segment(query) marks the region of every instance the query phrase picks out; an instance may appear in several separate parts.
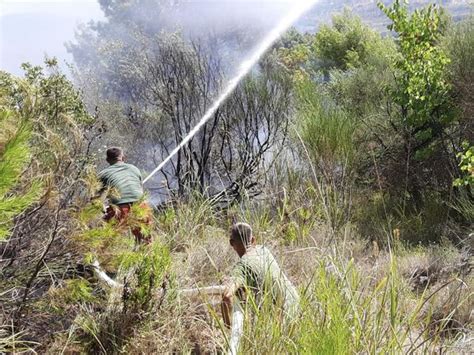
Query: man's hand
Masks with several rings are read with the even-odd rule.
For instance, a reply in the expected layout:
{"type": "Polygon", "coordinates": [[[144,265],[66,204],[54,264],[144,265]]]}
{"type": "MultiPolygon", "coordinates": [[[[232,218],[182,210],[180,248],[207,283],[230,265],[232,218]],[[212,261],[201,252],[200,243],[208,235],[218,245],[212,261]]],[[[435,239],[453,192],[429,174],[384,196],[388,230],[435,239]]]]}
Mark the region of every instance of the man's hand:
{"type": "Polygon", "coordinates": [[[229,282],[225,284],[225,288],[222,297],[221,310],[224,323],[228,329],[231,327],[231,315],[233,299],[236,289],[236,284],[233,282],[229,282]]]}
{"type": "Polygon", "coordinates": [[[225,288],[222,295],[223,299],[225,299],[231,301],[234,295],[236,290],[236,286],[234,282],[229,282],[224,285],[225,288]]]}

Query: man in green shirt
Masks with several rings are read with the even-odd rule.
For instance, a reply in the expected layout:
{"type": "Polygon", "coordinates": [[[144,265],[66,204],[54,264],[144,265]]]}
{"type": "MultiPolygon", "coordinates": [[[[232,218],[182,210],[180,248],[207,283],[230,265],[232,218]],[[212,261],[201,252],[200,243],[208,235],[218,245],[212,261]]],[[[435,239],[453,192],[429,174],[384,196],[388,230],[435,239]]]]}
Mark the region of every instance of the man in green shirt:
{"type": "Polygon", "coordinates": [[[112,147],[107,150],[106,155],[106,159],[109,164],[110,165],[99,173],[99,177],[104,187],[112,187],[116,189],[119,195],[118,197],[111,197],[111,203],[118,205],[133,203],[138,201],[143,197],[142,176],[140,170],[132,164],[128,164],[124,162],[124,155],[122,149],[117,147],[112,147]]]}
{"type": "Polygon", "coordinates": [[[222,301],[222,313],[225,324],[229,327],[231,326],[231,320],[230,315],[232,307],[232,299],[236,294],[242,298],[243,293],[252,293],[245,296],[254,297],[258,307],[267,299],[271,300],[275,305],[281,307],[285,318],[292,319],[296,316],[298,310],[299,300],[299,296],[295,288],[280,268],[277,262],[269,250],[265,247],[261,245],[257,245],[250,226],[244,223],[238,223],[232,226],[230,240],[230,244],[239,256],[241,258],[234,267],[230,277],[226,283],[222,301]]]}
{"type": "MultiPolygon", "coordinates": [[[[108,188],[114,188],[118,194],[118,196],[111,195],[109,198],[111,203],[107,208],[104,218],[107,221],[114,219],[118,220],[119,225],[127,225],[127,219],[133,205],[141,200],[144,193],[142,183],[142,176],[140,170],[132,164],[128,164],[124,162],[124,154],[121,148],[115,147],[107,149],[106,156],[106,160],[110,165],[99,173],[99,178],[103,184],[102,193],[108,188]]],[[[138,242],[150,242],[149,238],[143,234],[141,225],[131,226],[132,231],[138,242]]],[[[150,209],[147,203],[142,202],[139,207],[146,210],[146,217],[142,220],[142,224],[151,224],[150,209]]]]}

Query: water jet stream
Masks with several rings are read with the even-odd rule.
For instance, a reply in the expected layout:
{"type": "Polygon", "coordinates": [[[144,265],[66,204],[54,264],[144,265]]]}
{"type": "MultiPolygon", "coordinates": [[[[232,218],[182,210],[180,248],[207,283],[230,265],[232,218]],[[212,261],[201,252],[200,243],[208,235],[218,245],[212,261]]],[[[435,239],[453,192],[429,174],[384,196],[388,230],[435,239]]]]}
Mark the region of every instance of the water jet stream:
{"type": "Polygon", "coordinates": [[[319,0],[309,0],[305,1],[295,1],[296,5],[294,9],[266,36],[260,45],[251,56],[242,63],[236,76],[230,80],[220,96],[217,98],[198,123],[174,149],[143,181],[144,184],[167,164],[178,152],[182,147],[190,141],[193,137],[207,122],[215,113],[220,106],[235,89],[241,80],[249,73],[252,68],[259,60],[262,56],[281,35],[298,19],[315,4],[319,0]]]}

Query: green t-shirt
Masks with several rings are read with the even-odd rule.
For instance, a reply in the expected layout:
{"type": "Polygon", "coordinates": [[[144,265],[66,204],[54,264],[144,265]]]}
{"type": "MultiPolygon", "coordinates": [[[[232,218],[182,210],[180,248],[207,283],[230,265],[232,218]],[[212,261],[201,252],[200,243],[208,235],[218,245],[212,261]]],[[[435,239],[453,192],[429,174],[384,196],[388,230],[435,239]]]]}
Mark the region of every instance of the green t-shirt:
{"type": "Polygon", "coordinates": [[[232,271],[231,278],[238,288],[245,287],[254,293],[257,302],[262,302],[262,295],[270,295],[274,303],[282,305],[286,313],[293,315],[298,308],[299,298],[297,291],[291,282],[281,270],[275,258],[267,248],[258,244],[257,246],[249,248],[237,263],[232,271]]]}
{"type": "Polygon", "coordinates": [[[140,170],[133,165],[122,162],[118,162],[112,165],[111,165],[104,169],[99,173],[99,177],[105,187],[109,186],[114,188],[118,191],[120,198],[111,198],[111,202],[114,204],[122,204],[135,202],[141,199],[143,195],[142,178],[140,170]]]}

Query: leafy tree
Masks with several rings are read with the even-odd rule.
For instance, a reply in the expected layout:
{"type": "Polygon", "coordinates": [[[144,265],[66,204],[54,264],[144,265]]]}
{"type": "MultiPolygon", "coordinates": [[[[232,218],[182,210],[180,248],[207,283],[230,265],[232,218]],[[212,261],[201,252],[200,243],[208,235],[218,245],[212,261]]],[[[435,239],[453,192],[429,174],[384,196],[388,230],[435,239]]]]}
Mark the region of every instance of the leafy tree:
{"type": "Polygon", "coordinates": [[[397,124],[402,131],[407,149],[414,153],[417,159],[422,159],[432,152],[432,146],[445,132],[455,117],[450,95],[451,86],[448,80],[448,65],[450,61],[446,53],[440,45],[440,41],[446,26],[446,22],[441,9],[433,5],[409,14],[407,7],[403,5],[397,0],[389,8],[379,2],[379,6],[392,21],[388,28],[394,31],[399,35],[397,41],[401,55],[399,59],[395,61],[397,86],[392,92],[394,102],[399,108],[397,124]]]}
{"type": "Polygon", "coordinates": [[[379,58],[390,53],[384,53],[387,48],[383,44],[384,40],[378,33],[362,22],[360,18],[354,15],[346,8],[343,13],[333,16],[331,25],[323,25],[316,34],[314,40],[314,52],[321,68],[326,71],[333,69],[337,69],[346,70],[360,67],[373,62],[375,58],[379,58]]]}
{"type": "Polygon", "coordinates": [[[334,229],[339,228],[350,219],[351,192],[358,167],[366,175],[368,170],[365,160],[370,161],[363,149],[379,131],[380,112],[384,112],[387,95],[385,88],[392,84],[392,60],[397,54],[393,39],[384,38],[347,10],[341,14],[334,16],[332,24],[323,26],[316,34],[299,37],[289,33],[290,40],[283,41],[278,53],[279,62],[295,77],[297,121],[302,140],[311,158],[318,177],[319,193],[326,207],[326,218],[330,220],[334,229]]]}
{"type": "Polygon", "coordinates": [[[362,119],[380,109],[385,103],[386,92],[385,87],[391,84],[393,78],[391,74],[392,66],[392,59],[397,56],[397,51],[392,37],[384,38],[379,34],[346,9],[343,13],[334,16],[331,24],[321,26],[320,30],[316,34],[296,35],[291,31],[282,39],[278,52],[278,60],[299,82],[309,78],[315,81],[321,82],[321,71],[324,75],[325,89],[331,97],[347,110],[359,115],[362,119]]]}
{"type": "Polygon", "coordinates": [[[385,109],[375,112],[378,118],[373,125],[377,140],[370,144],[371,158],[366,163],[366,169],[373,178],[373,182],[383,191],[383,205],[377,207],[389,222],[401,229],[405,240],[412,242],[425,242],[439,240],[446,232],[445,226],[449,218],[446,212],[450,207],[453,176],[458,175],[458,167],[454,159],[461,137],[457,120],[458,112],[453,99],[453,87],[450,81],[450,59],[443,40],[448,22],[442,9],[432,5],[411,12],[401,1],[396,1],[388,7],[379,2],[379,6],[392,22],[388,28],[394,32],[398,51],[398,55],[392,57],[391,73],[395,79],[386,86],[385,109]]]}
{"type": "Polygon", "coordinates": [[[309,34],[303,35],[295,29],[293,27],[282,36],[282,37],[275,45],[275,52],[278,62],[298,80],[308,77],[308,66],[312,52],[311,49],[311,43],[313,40],[313,35],[309,34]]]}

